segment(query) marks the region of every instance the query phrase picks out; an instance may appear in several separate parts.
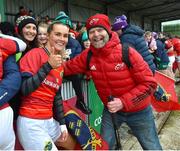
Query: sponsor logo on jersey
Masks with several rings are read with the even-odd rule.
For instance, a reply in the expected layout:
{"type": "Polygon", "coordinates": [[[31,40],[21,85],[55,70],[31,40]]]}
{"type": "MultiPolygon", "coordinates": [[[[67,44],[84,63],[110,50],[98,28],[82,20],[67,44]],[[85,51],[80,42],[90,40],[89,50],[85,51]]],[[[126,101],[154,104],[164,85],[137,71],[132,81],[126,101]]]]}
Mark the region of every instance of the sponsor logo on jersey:
{"type": "Polygon", "coordinates": [[[59,85],[58,84],[53,82],[46,79],[44,79],[43,83],[49,86],[57,89],[58,90],[59,89],[59,85]]]}

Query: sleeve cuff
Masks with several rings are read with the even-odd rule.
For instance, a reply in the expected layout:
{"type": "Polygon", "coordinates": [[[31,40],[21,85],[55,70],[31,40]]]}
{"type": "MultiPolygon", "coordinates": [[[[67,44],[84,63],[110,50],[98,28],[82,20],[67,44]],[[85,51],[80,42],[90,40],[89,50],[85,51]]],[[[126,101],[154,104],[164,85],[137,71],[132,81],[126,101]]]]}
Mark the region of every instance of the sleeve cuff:
{"type": "Polygon", "coordinates": [[[66,125],[60,125],[61,132],[65,131],[68,132],[66,125]]]}

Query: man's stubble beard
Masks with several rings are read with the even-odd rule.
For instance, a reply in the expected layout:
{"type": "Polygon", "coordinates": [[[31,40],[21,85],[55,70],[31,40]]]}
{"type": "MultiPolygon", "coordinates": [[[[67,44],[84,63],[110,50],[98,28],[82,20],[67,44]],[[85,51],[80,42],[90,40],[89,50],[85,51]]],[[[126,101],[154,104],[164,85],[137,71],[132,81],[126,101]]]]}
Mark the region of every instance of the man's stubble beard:
{"type": "Polygon", "coordinates": [[[106,35],[100,44],[92,45],[96,48],[101,48],[105,46],[105,45],[109,40],[109,35],[106,35]]]}

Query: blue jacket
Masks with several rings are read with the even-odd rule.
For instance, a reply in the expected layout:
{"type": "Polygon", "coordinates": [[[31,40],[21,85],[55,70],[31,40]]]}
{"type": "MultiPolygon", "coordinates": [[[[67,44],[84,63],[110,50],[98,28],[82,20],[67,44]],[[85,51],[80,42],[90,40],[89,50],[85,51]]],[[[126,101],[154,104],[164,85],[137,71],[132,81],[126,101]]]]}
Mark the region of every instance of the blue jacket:
{"type": "Polygon", "coordinates": [[[74,39],[73,38],[69,36],[68,41],[68,45],[67,43],[66,49],[71,49],[70,59],[71,58],[73,58],[82,52],[82,49],[80,43],[79,44],[78,40],[74,39]]]}
{"type": "Polygon", "coordinates": [[[155,72],[156,67],[153,61],[154,58],[153,55],[152,56],[148,50],[148,47],[145,41],[144,36],[143,37],[144,32],[140,27],[133,25],[128,25],[127,27],[123,29],[123,33],[121,34],[120,39],[122,43],[127,43],[131,45],[133,47],[140,53],[143,58],[148,64],[150,68],[153,73],[155,72]]]}
{"type": "Polygon", "coordinates": [[[3,77],[1,81],[0,82],[0,106],[4,105],[6,103],[17,93],[20,88],[21,82],[21,76],[19,70],[19,68],[15,60],[15,57],[13,56],[9,56],[5,62],[4,61],[3,68],[3,77]]]}
{"type": "Polygon", "coordinates": [[[159,59],[159,63],[163,65],[167,64],[165,65],[168,65],[169,61],[169,58],[166,52],[165,48],[165,44],[159,39],[156,40],[157,46],[157,50],[155,52],[156,57],[159,59]]]}

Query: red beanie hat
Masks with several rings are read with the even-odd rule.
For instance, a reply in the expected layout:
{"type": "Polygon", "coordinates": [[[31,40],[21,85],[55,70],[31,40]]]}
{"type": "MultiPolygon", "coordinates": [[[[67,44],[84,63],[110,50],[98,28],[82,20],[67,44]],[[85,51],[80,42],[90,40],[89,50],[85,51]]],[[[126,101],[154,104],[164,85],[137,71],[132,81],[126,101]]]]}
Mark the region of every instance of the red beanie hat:
{"type": "Polygon", "coordinates": [[[87,19],[86,24],[87,31],[89,31],[91,28],[96,27],[101,27],[105,29],[110,35],[112,31],[111,28],[111,26],[108,16],[107,16],[103,14],[97,14],[93,16],[92,16],[87,19]]]}

